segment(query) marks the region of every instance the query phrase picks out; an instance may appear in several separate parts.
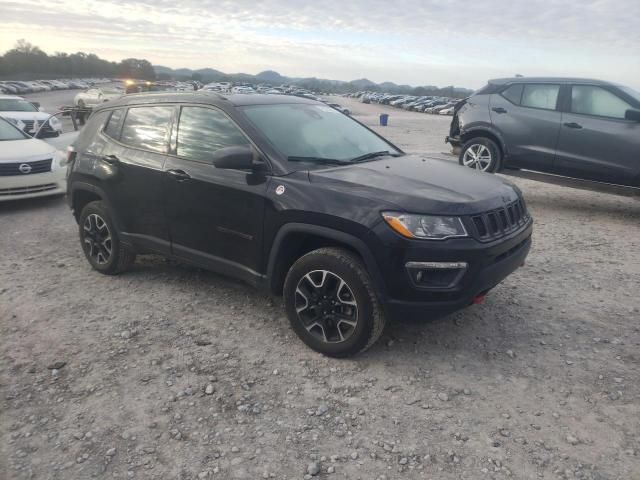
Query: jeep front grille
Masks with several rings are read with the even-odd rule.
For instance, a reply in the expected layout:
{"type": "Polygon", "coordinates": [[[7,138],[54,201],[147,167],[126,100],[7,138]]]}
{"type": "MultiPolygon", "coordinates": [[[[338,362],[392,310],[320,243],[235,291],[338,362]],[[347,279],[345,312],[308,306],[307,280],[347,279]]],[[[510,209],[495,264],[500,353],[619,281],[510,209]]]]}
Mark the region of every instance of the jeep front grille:
{"type": "Polygon", "coordinates": [[[478,215],[472,216],[471,218],[475,232],[475,236],[482,241],[487,241],[497,239],[516,231],[526,225],[529,221],[530,217],[523,200],[519,199],[503,207],[478,215]]]}

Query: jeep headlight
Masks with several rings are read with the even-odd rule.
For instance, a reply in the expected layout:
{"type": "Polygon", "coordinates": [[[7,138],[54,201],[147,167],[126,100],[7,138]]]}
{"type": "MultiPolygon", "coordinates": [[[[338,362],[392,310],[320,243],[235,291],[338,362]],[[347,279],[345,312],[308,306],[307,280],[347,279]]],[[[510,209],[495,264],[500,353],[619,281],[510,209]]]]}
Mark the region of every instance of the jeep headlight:
{"type": "Polygon", "coordinates": [[[396,232],[405,237],[415,239],[419,239],[442,240],[457,237],[464,237],[468,236],[465,228],[460,218],[453,216],[440,216],[409,214],[397,212],[383,212],[382,215],[387,224],[396,232]]]}

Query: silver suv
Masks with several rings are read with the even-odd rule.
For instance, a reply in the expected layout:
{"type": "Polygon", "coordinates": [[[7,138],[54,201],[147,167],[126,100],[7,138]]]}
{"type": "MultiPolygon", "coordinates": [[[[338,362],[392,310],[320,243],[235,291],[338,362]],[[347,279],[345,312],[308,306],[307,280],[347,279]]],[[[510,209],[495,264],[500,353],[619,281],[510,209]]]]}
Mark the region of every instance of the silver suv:
{"type": "Polygon", "coordinates": [[[461,165],[488,172],[496,172],[503,168],[519,168],[582,179],[636,187],[640,186],[640,93],[628,87],[597,80],[565,78],[521,78],[491,79],[487,85],[456,106],[447,142],[460,148],[459,161],[461,165]]]}

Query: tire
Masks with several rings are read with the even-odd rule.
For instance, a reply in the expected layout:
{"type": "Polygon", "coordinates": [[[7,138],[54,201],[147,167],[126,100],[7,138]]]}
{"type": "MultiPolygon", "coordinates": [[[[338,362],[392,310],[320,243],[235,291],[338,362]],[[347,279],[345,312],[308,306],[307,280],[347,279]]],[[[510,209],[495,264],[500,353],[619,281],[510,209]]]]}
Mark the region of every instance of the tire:
{"type": "Polygon", "coordinates": [[[121,273],[130,269],[135,260],[135,252],[121,243],[116,229],[107,208],[102,201],[94,201],[89,203],[83,208],[79,218],[79,233],[81,245],[86,258],[93,268],[99,272],[108,275],[113,275],[121,273]]]}
{"type": "Polygon", "coordinates": [[[347,357],[364,351],[374,344],[382,334],[386,321],[376,295],[369,275],[361,260],[354,254],[342,248],[320,248],[304,255],[295,262],[286,276],[283,295],[286,311],[293,330],[307,346],[318,352],[331,357],[347,357]]]}
{"type": "Polygon", "coordinates": [[[469,167],[479,171],[494,173],[500,170],[502,162],[502,154],[497,144],[492,139],[485,137],[475,137],[464,143],[460,152],[459,159],[460,165],[469,167]]]}

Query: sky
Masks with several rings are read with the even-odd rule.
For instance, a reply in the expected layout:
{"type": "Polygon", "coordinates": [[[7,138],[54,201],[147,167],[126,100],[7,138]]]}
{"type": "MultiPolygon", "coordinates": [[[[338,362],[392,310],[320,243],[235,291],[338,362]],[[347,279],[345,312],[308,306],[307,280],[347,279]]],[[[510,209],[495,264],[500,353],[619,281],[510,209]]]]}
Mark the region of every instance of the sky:
{"type": "Polygon", "coordinates": [[[640,0],[474,0],[314,0],[161,0],[147,1],[125,0],[0,0],[0,53],[10,49],[18,39],[25,39],[48,53],[82,51],[115,61],[130,57],[145,58],[157,65],[192,68],[210,67],[229,73],[257,73],[264,70],[274,70],[286,76],[350,80],[366,78],[376,82],[391,81],[399,84],[480,87],[489,79],[520,74],[530,76],[572,76],[596,78],[622,83],[640,90],[640,0]]]}

